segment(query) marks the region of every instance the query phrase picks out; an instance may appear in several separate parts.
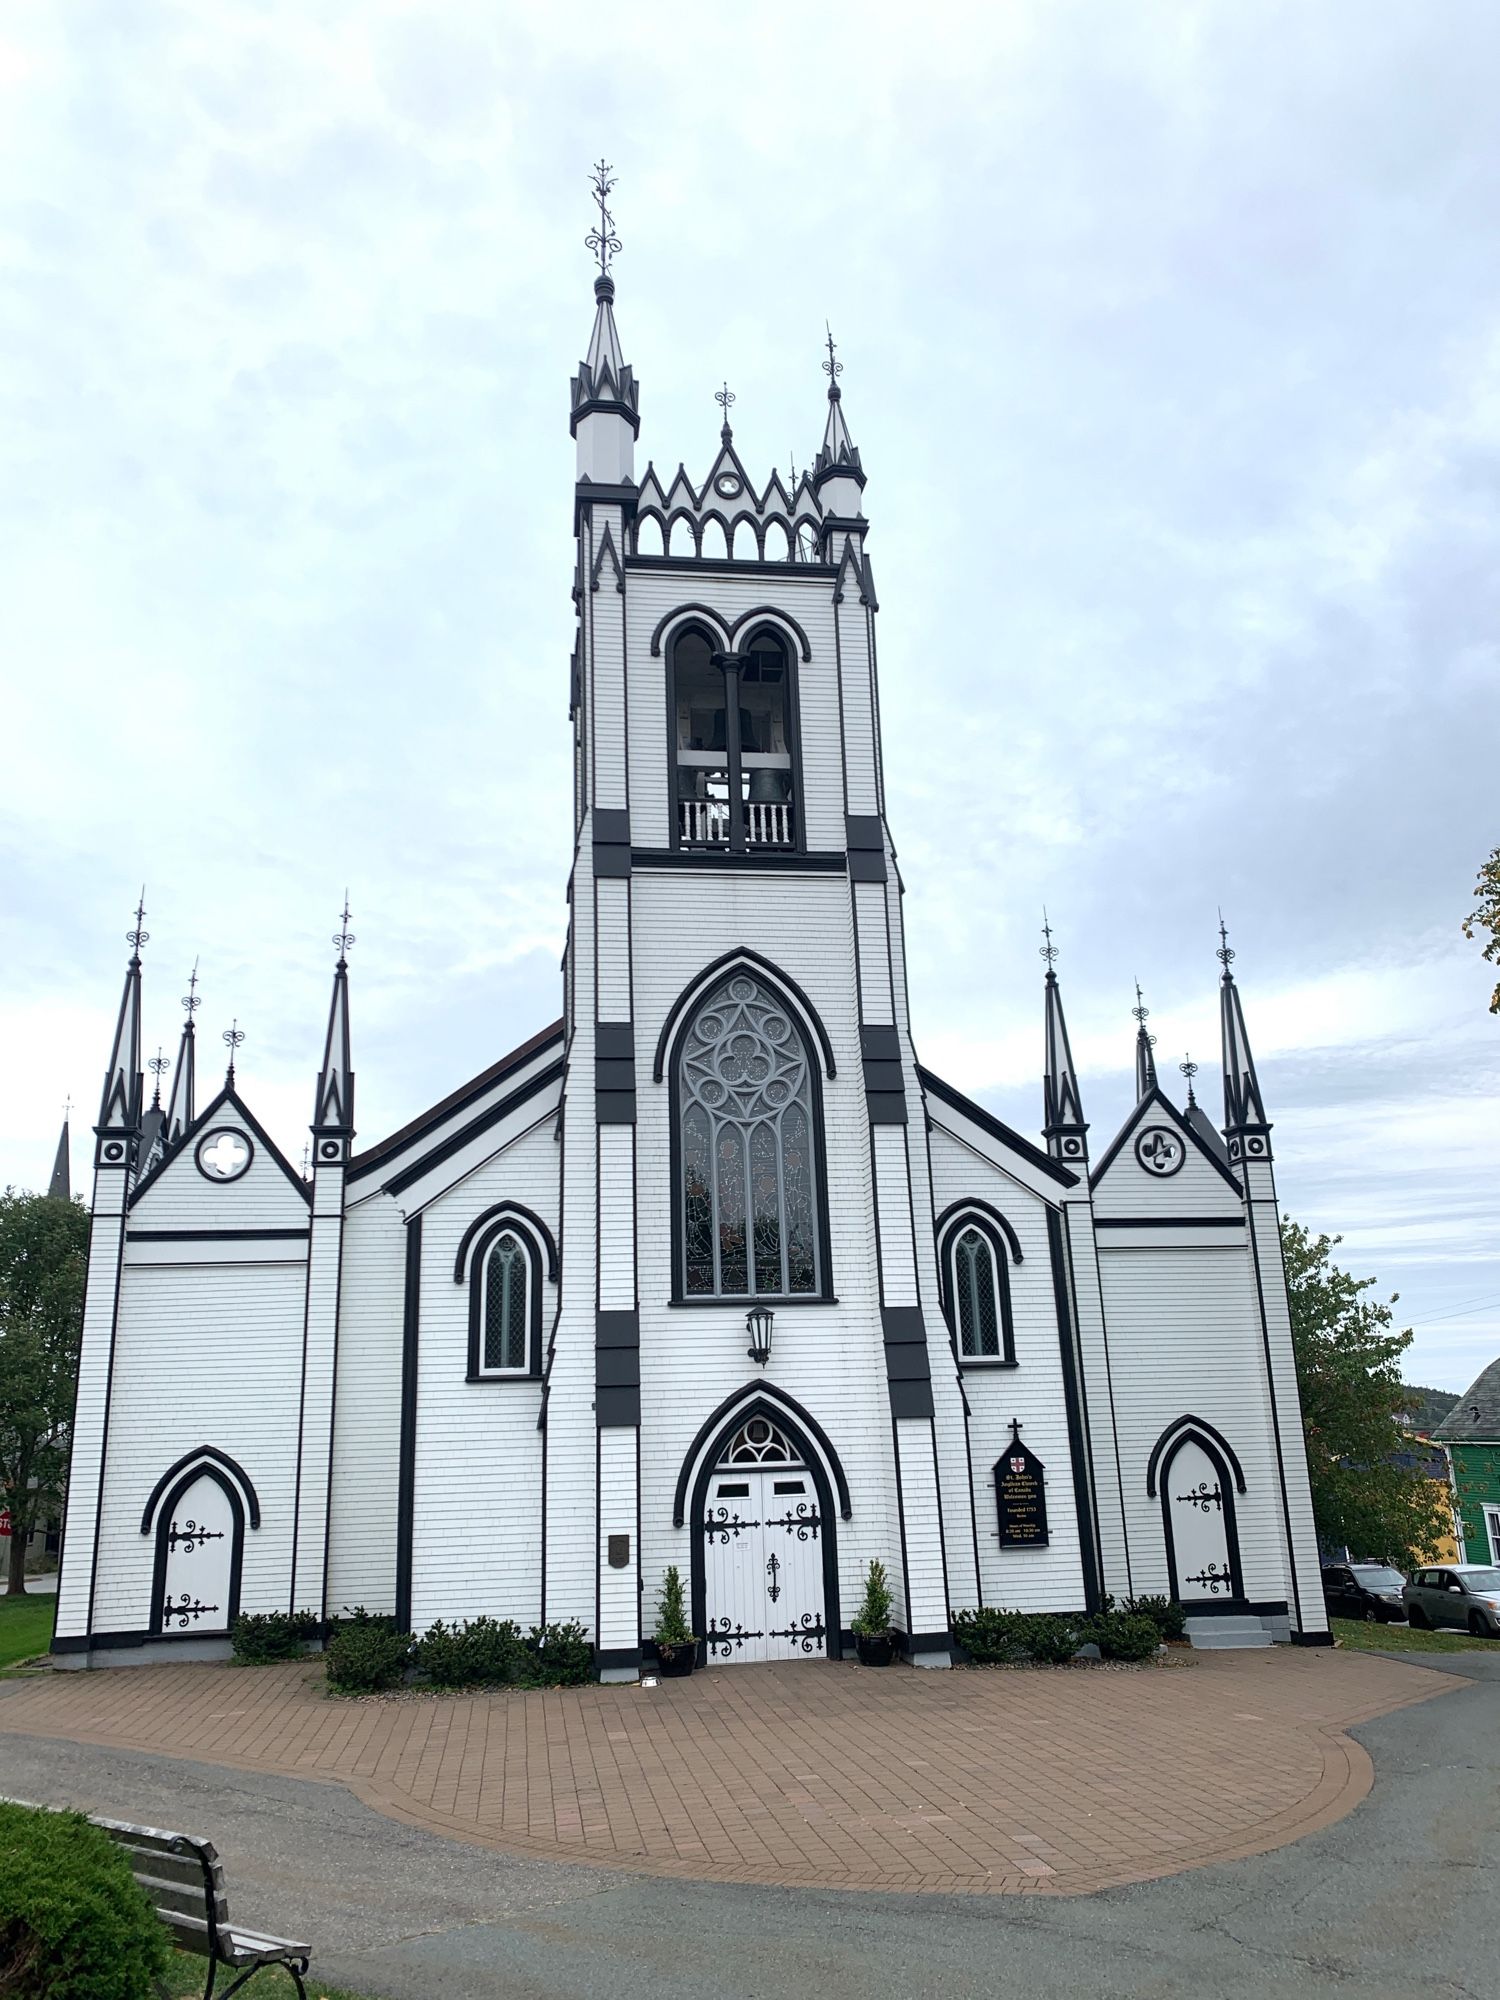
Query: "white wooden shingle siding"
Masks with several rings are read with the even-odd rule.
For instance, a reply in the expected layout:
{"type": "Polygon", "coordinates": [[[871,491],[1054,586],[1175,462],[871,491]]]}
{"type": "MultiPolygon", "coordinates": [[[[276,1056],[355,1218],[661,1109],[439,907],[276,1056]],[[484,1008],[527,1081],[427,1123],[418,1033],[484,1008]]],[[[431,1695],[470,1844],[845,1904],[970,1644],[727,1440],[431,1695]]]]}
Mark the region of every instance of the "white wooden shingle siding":
{"type": "Polygon", "coordinates": [[[620,484],[634,476],[631,425],[619,408],[574,408],[578,445],[577,788],[562,1034],[518,1053],[384,1146],[320,1173],[313,1205],[231,1097],[217,1102],[127,1212],[125,1170],[103,1165],[97,1175],[57,1633],[77,1661],[97,1636],[143,1639],[150,1624],[155,1539],[140,1532],[145,1498],[173,1461],[206,1446],[238,1462],[260,1498],[261,1526],[244,1534],[241,1608],[400,1609],[408,1583],[412,1627],[482,1615],[583,1623],[611,1672],[632,1673],[669,1563],[693,1578],[703,1532],[690,1507],[695,1484],[750,1408],[767,1407],[801,1437],[831,1505],[822,1532],[836,1546],[837,1603],[824,1605],[836,1653],[873,1559],[886,1563],[902,1626],[941,1661],[952,1611],[980,1605],[1077,1611],[1098,1580],[1115,1593],[1170,1589],[1160,1498],[1147,1492],[1147,1461],[1166,1430],[1190,1416],[1222,1433],[1245,1472],[1236,1514],[1246,1597],[1279,1605],[1300,1581],[1304,1627],[1320,1632],[1322,1612],[1270,1168],[1251,1169],[1251,1201],[1193,1137],[1180,1172],[1157,1178],[1135,1156],[1137,1130],[1174,1116],[1150,1101],[1135,1114],[1097,1187],[1070,1176],[916,1065],[908,1008],[901,882],[884,828],[885,884],[854,879],[848,820],[883,812],[873,625],[858,477],[841,462],[797,513],[824,522],[819,559],[777,567],[631,559],[620,484]],[[822,1115],[813,1144],[825,1217],[817,1297],[776,1298],[769,1363],[748,1356],[747,1299],[678,1299],[671,1058],[693,1010],[739,955],[782,995],[804,1038],[822,1115]],[[675,853],[675,728],[666,697],[673,634],[694,618],[727,650],[744,650],[762,616],[783,635],[795,667],[797,854],[675,853]],[[539,1253],[542,1373],[470,1380],[470,1231],[507,1203],[539,1253]],[[965,1363],[945,1312],[935,1228],[963,1204],[977,1204],[1006,1262],[1015,1357],[965,1363]],[[1001,1547],[993,1474],[1014,1429],[1044,1469],[1049,1535],[1044,1547],[1001,1547]],[[628,1392],[595,1401],[598,1314],[609,1339],[639,1330],[640,1424],[628,1392]],[[866,1095],[862,1028],[895,1029],[908,1122],[887,1124],[893,1094],[866,1095]],[[634,1027],[634,1123],[623,1087],[596,1101],[596,1022],[634,1027]],[[220,1124],[254,1144],[250,1170],[226,1184],[197,1171],[196,1142],[220,1124]],[[909,1377],[916,1327],[925,1329],[933,1415],[919,1383],[888,1384],[884,1305],[909,1377]],[[663,1076],[652,1060],[670,1020],[663,1076]]]}

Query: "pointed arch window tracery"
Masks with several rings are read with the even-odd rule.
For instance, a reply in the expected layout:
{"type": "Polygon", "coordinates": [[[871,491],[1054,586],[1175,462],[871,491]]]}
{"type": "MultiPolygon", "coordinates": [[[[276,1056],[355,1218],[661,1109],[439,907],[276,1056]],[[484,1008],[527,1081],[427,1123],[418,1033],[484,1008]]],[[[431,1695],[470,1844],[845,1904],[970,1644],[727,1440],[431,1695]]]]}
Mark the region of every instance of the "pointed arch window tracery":
{"type": "Polygon", "coordinates": [[[825,1282],[817,1107],[812,1059],[801,1029],[777,993],[742,969],[718,983],[700,1003],[679,1045],[675,1072],[680,1296],[684,1298],[819,1297],[825,1282]]]}

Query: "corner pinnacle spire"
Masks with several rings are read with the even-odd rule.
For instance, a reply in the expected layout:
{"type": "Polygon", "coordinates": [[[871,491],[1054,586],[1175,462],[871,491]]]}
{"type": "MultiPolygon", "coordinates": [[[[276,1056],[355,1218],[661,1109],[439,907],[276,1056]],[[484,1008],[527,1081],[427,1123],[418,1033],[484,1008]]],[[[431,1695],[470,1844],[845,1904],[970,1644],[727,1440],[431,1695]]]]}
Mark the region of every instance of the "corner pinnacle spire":
{"type": "Polygon", "coordinates": [[[639,430],[639,392],[632,370],[625,361],[613,313],[615,286],[611,266],[622,247],[608,202],[616,180],[611,165],[602,159],[592,169],[591,184],[600,219],[584,240],[600,267],[594,283],[596,315],[586,356],[572,382],[570,430],[578,445],[578,478],[596,484],[621,485],[632,481],[633,445],[639,430]]]}
{"type": "Polygon", "coordinates": [[[1054,967],[1059,952],[1052,942],[1052,931],[1044,910],[1043,934],[1045,941],[1038,953],[1046,963],[1044,1011],[1045,1015],[1044,1136],[1051,1157],[1080,1168],[1087,1166],[1087,1123],[1083,1118],[1079,1088],[1054,967]]]}
{"type": "Polygon", "coordinates": [[[1138,979],[1135,983],[1136,1005],[1131,1011],[1138,1024],[1136,1043],[1136,1083],[1138,1104],[1159,1087],[1153,1053],[1156,1037],[1148,1033],[1145,1025],[1150,1010],[1145,1007],[1138,979]]]}
{"type": "Polygon", "coordinates": [[[196,988],[198,981],[196,958],[189,982],[189,991],[182,999],[185,1017],[180,1039],[178,1058],[167,1109],[163,1136],[167,1146],[175,1143],[193,1122],[195,1114],[195,1067],[196,1059],[194,1014],[201,1004],[196,988]]]}
{"type": "Polygon", "coordinates": [[[62,1127],[48,1189],[49,1198],[71,1201],[70,1152],[70,1128],[71,1098],[65,1102],[62,1127]]]}
{"type": "Polygon", "coordinates": [[[1239,992],[1230,968],[1235,955],[1228,945],[1227,930],[1221,914],[1219,927],[1221,943],[1217,955],[1222,967],[1220,995],[1224,1105],[1224,1132],[1232,1160],[1237,1163],[1246,1156],[1269,1160],[1271,1156],[1269,1136],[1271,1127],[1267,1118],[1245,1024],[1239,992]]]}
{"type": "MultiPolygon", "coordinates": [[[[838,380],[845,367],[836,357],[836,344],[825,321],[828,358],[821,365],[823,372],[829,376],[828,411],[822,447],[814,461],[812,481],[816,492],[827,482],[841,476],[852,481],[857,494],[865,486],[859,451],[853,444],[842,408],[842,400],[838,380]]],[[[857,502],[857,496],[851,505],[836,510],[853,512],[857,502]]]]}
{"type": "Polygon", "coordinates": [[[134,1142],[140,1130],[144,1094],[141,1055],[141,948],[150,936],[144,927],[144,887],[135,914],[135,925],[125,938],[133,949],[127,968],[111,1056],[103,1088],[97,1132],[123,1135],[125,1146],[112,1139],[109,1153],[100,1155],[111,1164],[134,1164],[134,1142]]]}
{"type": "Polygon", "coordinates": [[[338,950],[322,1068],[317,1083],[312,1130],[316,1143],[315,1154],[320,1160],[336,1161],[353,1132],[354,1075],[352,1065],[349,1012],[347,952],[357,942],[349,928],[351,914],[346,889],[340,931],[332,938],[338,950]]]}

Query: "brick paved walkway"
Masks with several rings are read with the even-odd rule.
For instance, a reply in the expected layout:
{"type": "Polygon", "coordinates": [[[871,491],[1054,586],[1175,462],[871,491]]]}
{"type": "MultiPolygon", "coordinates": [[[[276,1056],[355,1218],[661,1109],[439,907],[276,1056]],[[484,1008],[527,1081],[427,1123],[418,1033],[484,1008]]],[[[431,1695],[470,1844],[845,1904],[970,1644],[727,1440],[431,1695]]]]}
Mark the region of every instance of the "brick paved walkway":
{"type": "Polygon", "coordinates": [[[1279,1847],[1344,1815],[1370,1790],[1372,1766],[1346,1727],[1461,1685],[1402,1663],[1349,1652],[1283,1649],[1201,1655],[1139,1672],[927,1672],[822,1664],[730,1667],[659,1685],[350,1702],[325,1698],[319,1662],[253,1669],[192,1665],[56,1675],[8,1687],[0,1704],[0,1728],[342,1782],[372,1808],[439,1833],[534,1856],[596,1863],[659,1875],[830,1888],[1078,1893],[1279,1847]]]}

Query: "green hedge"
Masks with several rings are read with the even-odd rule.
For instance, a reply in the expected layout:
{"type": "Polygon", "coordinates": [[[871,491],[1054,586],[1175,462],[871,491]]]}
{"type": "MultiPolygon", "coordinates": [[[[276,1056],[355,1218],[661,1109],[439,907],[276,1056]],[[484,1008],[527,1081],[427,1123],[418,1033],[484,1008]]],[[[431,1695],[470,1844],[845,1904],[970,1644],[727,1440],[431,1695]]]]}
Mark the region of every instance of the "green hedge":
{"type": "Polygon", "coordinates": [[[241,1664],[266,1664],[300,1657],[305,1643],[318,1637],[321,1623],[311,1610],[290,1614],[283,1613],[243,1614],[236,1618],[231,1633],[233,1657],[241,1664]]]}
{"type": "Polygon", "coordinates": [[[501,1685],[520,1680],[526,1653],[521,1633],[515,1622],[482,1617],[459,1624],[434,1623],[414,1648],[415,1666],[437,1687],[501,1685]]]}
{"type": "Polygon", "coordinates": [[[413,1653],[411,1635],[396,1631],[393,1618],[369,1613],[359,1606],[335,1623],[325,1649],[328,1685],[333,1691],[344,1694],[358,1694],[388,1690],[402,1685],[413,1653]]]}
{"type": "Polygon", "coordinates": [[[0,1803],[0,1995],[5,2000],[140,2000],[156,1991],[167,1973],[171,1957],[167,1934],[133,1878],[127,1858],[103,1832],[77,1813],[58,1813],[0,1803]]]}
{"type": "Polygon", "coordinates": [[[542,1687],[588,1683],[594,1678],[594,1652],[586,1628],[575,1622],[534,1626],[523,1636],[514,1622],[486,1617],[448,1624],[438,1620],[420,1639],[395,1631],[394,1620],[356,1608],[334,1625],[326,1650],[328,1686],[337,1694],[358,1694],[388,1690],[402,1685],[413,1666],[434,1687],[501,1686],[542,1687]]]}
{"type": "Polygon", "coordinates": [[[1161,1639],[1166,1641],[1183,1639],[1186,1633],[1186,1609],[1181,1603],[1163,1594],[1146,1594],[1125,1600],[1125,1609],[1129,1612],[1149,1618],[1156,1627],[1161,1639]]]}
{"type": "Polygon", "coordinates": [[[1150,1617],[1121,1610],[1112,1610],[1098,1615],[1088,1622],[1086,1637],[1097,1645],[1104,1659],[1126,1662],[1137,1662],[1153,1656],[1161,1643],[1158,1627],[1150,1617]]]}
{"type": "Polygon", "coordinates": [[[1029,1614],[992,1607],[956,1612],[953,1621],[953,1635],[973,1660],[982,1664],[1012,1664],[1030,1661],[1042,1664],[1064,1664],[1071,1660],[1084,1640],[1077,1620],[1061,1614],[1029,1614]]]}

